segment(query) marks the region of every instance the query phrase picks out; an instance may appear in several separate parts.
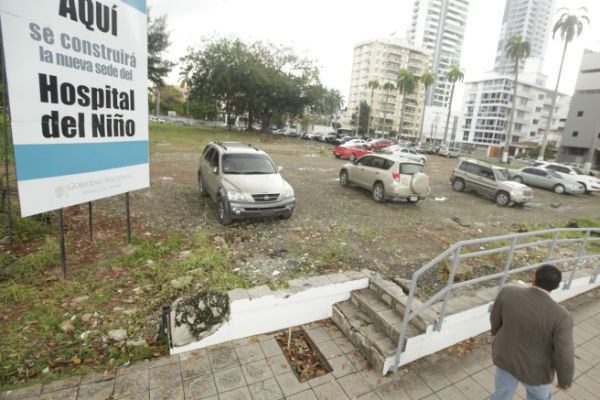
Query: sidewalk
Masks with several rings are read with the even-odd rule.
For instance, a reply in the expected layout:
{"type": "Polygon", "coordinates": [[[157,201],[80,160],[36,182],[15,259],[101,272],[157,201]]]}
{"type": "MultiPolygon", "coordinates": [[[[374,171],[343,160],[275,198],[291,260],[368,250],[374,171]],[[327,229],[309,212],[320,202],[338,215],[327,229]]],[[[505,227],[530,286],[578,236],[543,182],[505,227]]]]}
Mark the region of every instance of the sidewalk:
{"type": "MultiPolygon", "coordinates": [[[[88,400],[111,399],[143,400],[174,399],[239,400],[338,400],[352,399],[359,400],[450,400],[457,399],[480,400],[489,398],[494,386],[494,367],[491,360],[490,335],[485,334],[478,337],[469,354],[463,357],[449,356],[444,352],[426,357],[394,375],[383,377],[370,368],[359,354],[355,353],[353,345],[333,325],[316,323],[304,327],[333,369],[332,373],[300,383],[290,368],[273,335],[262,335],[235,341],[210,348],[138,363],[103,373],[92,372],[85,375],[0,393],[0,400],[69,399],[88,400]]],[[[557,392],[553,399],[576,400],[600,399],[600,297],[596,291],[581,295],[564,303],[574,316],[575,368],[575,380],[570,393],[557,392]]],[[[520,385],[514,399],[525,399],[525,393],[520,385]]]]}

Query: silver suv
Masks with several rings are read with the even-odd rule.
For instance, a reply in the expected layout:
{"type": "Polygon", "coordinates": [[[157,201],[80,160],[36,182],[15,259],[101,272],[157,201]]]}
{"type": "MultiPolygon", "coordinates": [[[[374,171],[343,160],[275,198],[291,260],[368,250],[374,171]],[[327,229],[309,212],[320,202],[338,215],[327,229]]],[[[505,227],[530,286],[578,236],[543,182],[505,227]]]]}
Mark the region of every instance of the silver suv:
{"type": "Polygon", "coordinates": [[[453,189],[458,192],[468,189],[494,198],[497,204],[501,206],[507,206],[512,203],[523,204],[533,200],[533,192],[529,187],[523,184],[512,181],[507,169],[477,160],[471,159],[460,158],[458,164],[453,170],[450,179],[453,189]]]}
{"type": "Polygon", "coordinates": [[[371,190],[373,199],[378,202],[383,202],[387,199],[392,200],[404,200],[414,203],[427,197],[430,192],[430,179],[425,173],[424,166],[418,162],[396,156],[379,154],[365,155],[351,163],[346,164],[341,168],[339,179],[341,186],[346,187],[352,184],[371,190]]]}
{"type": "Polygon", "coordinates": [[[271,158],[263,151],[249,144],[236,142],[209,142],[203,151],[198,172],[199,191],[202,197],[210,196],[218,205],[218,220],[226,226],[234,220],[249,217],[277,216],[288,219],[293,215],[295,204],[294,190],[280,175],[277,168],[271,158]]]}

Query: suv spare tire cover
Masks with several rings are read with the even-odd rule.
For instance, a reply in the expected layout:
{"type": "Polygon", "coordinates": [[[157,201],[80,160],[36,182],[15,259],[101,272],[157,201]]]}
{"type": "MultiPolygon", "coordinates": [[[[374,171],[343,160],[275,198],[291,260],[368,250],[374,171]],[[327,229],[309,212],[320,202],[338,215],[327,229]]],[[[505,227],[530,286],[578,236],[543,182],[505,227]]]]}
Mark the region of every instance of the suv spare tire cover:
{"type": "Polygon", "coordinates": [[[410,186],[411,190],[415,193],[419,195],[424,195],[428,193],[429,189],[429,178],[424,174],[419,172],[414,174],[411,179],[410,186]]]}

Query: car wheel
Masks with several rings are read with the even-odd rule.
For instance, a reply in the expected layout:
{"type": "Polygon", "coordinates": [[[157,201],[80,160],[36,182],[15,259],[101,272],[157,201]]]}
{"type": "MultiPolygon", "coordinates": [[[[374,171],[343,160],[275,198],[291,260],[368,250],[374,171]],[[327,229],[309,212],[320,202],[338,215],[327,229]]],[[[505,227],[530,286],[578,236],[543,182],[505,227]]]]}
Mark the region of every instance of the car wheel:
{"type": "Polygon", "coordinates": [[[346,170],[342,170],[340,173],[340,178],[339,176],[340,184],[340,185],[344,187],[348,187],[350,183],[348,173],[346,170]]]}
{"type": "Polygon", "coordinates": [[[282,220],[283,219],[287,219],[286,220],[291,218],[293,215],[293,211],[288,214],[285,214],[281,215],[282,220]]]}
{"type": "Polygon", "coordinates": [[[356,157],[355,153],[351,153],[349,157],[350,161],[354,161],[356,158],[356,157]]]}
{"type": "Polygon", "coordinates": [[[523,181],[522,177],[518,176],[515,176],[513,179],[514,181],[519,183],[523,183],[523,181]]]}
{"type": "Polygon", "coordinates": [[[425,158],[421,158],[419,162],[422,164],[425,164],[426,161],[425,158]]]}
{"type": "Polygon", "coordinates": [[[563,194],[565,191],[565,187],[561,184],[557,184],[553,187],[553,191],[558,194],[563,194]]]}
{"type": "Polygon", "coordinates": [[[464,181],[460,178],[455,178],[452,183],[452,186],[455,191],[460,192],[464,191],[465,187],[465,185],[464,181]]]}
{"type": "Polygon", "coordinates": [[[340,158],[340,155],[339,154],[335,154],[335,158],[338,159],[340,158]]]}
{"type": "Polygon", "coordinates": [[[205,188],[204,183],[201,177],[199,177],[199,193],[201,197],[208,197],[208,193],[205,188]]]}
{"type": "Polygon", "coordinates": [[[385,200],[385,192],[383,184],[380,182],[378,182],[374,184],[372,194],[374,200],[379,203],[383,203],[385,200]]]}
{"type": "Polygon", "coordinates": [[[226,199],[221,199],[218,204],[218,219],[220,223],[224,225],[228,225],[231,224],[232,220],[229,214],[229,207],[226,199]]]}
{"type": "Polygon", "coordinates": [[[582,185],[584,190],[584,193],[589,193],[589,192],[586,185],[584,184],[586,183],[581,182],[577,182],[582,185]]]}
{"type": "Polygon", "coordinates": [[[501,191],[496,194],[496,198],[495,199],[497,204],[501,206],[508,206],[510,202],[510,196],[507,192],[503,191],[501,191]]]}

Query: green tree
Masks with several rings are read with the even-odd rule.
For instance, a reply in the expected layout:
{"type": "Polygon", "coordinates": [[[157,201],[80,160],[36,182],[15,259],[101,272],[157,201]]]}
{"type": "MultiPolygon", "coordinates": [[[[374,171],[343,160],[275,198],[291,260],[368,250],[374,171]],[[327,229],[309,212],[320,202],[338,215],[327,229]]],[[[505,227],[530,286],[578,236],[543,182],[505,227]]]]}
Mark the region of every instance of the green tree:
{"type": "Polygon", "coordinates": [[[521,36],[511,36],[506,44],[505,49],[507,58],[514,62],[514,71],[515,75],[513,91],[512,105],[505,142],[502,158],[502,162],[506,163],[508,161],[509,147],[512,140],[512,131],[517,98],[517,93],[519,69],[519,60],[529,57],[531,49],[529,41],[524,41],[521,36]]]}
{"type": "Polygon", "coordinates": [[[423,131],[424,118],[425,114],[426,102],[428,94],[429,89],[434,82],[436,78],[436,74],[432,73],[427,69],[419,78],[420,81],[423,85],[425,89],[425,100],[423,105],[423,109],[421,117],[420,131],[417,143],[421,143],[423,131]]]}
{"type": "Polygon", "coordinates": [[[568,9],[562,8],[557,12],[563,12],[553,27],[553,40],[557,32],[560,32],[561,39],[564,40],[563,50],[555,89],[553,95],[552,101],[542,141],[542,149],[538,157],[538,160],[543,160],[547,144],[548,135],[552,121],[554,110],[556,104],[558,89],[567,48],[568,44],[582,33],[584,25],[584,21],[589,24],[589,18],[583,14],[587,13],[587,9],[584,6],[578,9],[579,15],[575,14],[570,14],[568,9]]]}
{"type": "Polygon", "coordinates": [[[449,124],[451,113],[451,109],[453,98],[456,82],[460,81],[462,82],[464,78],[464,73],[458,64],[455,64],[451,66],[450,70],[447,74],[446,78],[448,82],[452,83],[450,99],[448,105],[448,110],[445,127],[444,135],[443,144],[447,144],[447,137],[449,124]]]}
{"type": "MultiPolygon", "coordinates": [[[[373,101],[374,91],[379,88],[380,84],[378,80],[372,80],[368,82],[368,86],[371,90],[370,105],[370,109],[375,109],[373,101]]],[[[371,115],[369,114],[367,129],[367,135],[370,135],[371,115]]]]}
{"type": "Polygon", "coordinates": [[[193,98],[213,98],[215,103],[222,107],[229,121],[247,114],[248,128],[252,129],[254,119],[260,119],[263,131],[268,132],[273,121],[284,121],[288,118],[301,118],[305,111],[332,109],[323,98],[331,94],[321,84],[318,77],[318,71],[313,65],[312,61],[295,55],[290,48],[259,42],[247,44],[238,39],[220,38],[204,39],[201,50],[188,49],[185,62],[192,63],[192,72],[190,80],[193,98]]]}
{"type": "Polygon", "coordinates": [[[358,110],[353,113],[351,117],[352,125],[356,130],[357,135],[363,134],[367,133],[368,121],[370,113],[370,106],[364,100],[359,103],[358,110]]]}
{"type": "Polygon", "coordinates": [[[388,130],[387,128],[388,122],[387,116],[388,112],[388,99],[390,92],[392,92],[396,90],[395,86],[394,84],[390,82],[386,82],[382,87],[386,95],[386,99],[385,103],[386,103],[384,110],[384,118],[383,123],[384,127],[383,128],[384,134],[387,134],[388,130]]]}
{"type": "Polygon", "coordinates": [[[191,66],[186,65],[182,67],[179,73],[179,85],[183,88],[188,90],[185,96],[185,116],[189,118],[190,112],[190,95],[189,90],[190,82],[191,66]]]}
{"type": "Polygon", "coordinates": [[[401,137],[403,131],[404,105],[406,96],[412,94],[415,90],[417,85],[418,79],[411,71],[404,69],[399,69],[397,76],[396,87],[399,92],[402,96],[400,111],[400,116],[398,133],[401,137]]]}
{"type": "Polygon", "coordinates": [[[147,61],[148,80],[153,84],[157,97],[155,114],[158,116],[160,100],[159,98],[160,94],[159,88],[163,85],[163,79],[172,69],[175,64],[164,58],[163,53],[170,46],[169,37],[169,33],[167,32],[166,15],[152,19],[150,15],[150,10],[148,10],[147,19],[148,28],[147,29],[147,50],[148,54],[147,61]]]}

